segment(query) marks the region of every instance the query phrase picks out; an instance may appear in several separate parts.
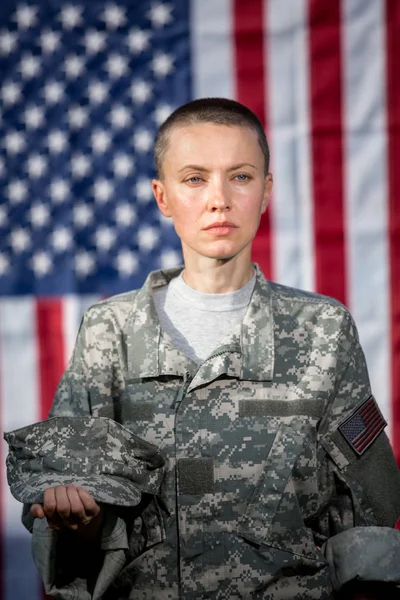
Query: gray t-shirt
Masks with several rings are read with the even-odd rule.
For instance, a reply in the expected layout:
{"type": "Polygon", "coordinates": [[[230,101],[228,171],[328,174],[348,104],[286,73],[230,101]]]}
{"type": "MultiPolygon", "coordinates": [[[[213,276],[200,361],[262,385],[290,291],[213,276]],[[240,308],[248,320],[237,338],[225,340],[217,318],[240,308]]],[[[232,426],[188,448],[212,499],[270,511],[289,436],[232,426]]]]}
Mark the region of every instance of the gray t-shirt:
{"type": "Polygon", "coordinates": [[[168,285],[153,291],[153,297],[156,310],[162,327],[171,337],[176,347],[195,362],[201,363],[209,356],[222,340],[238,323],[242,322],[251,298],[255,283],[255,276],[243,287],[233,292],[225,293],[205,293],[197,291],[186,284],[181,274],[177,277],[171,280],[168,285]]]}

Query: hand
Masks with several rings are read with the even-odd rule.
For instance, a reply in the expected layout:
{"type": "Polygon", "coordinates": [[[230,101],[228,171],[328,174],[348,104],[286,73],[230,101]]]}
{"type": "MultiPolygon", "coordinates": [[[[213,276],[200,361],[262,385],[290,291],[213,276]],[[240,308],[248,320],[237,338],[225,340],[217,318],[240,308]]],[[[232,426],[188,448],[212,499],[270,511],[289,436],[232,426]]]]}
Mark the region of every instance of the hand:
{"type": "Polygon", "coordinates": [[[35,518],[44,519],[46,516],[49,527],[57,531],[67,528],[71,530],[83,531],[93,521],[93,525],[88,529],[98,529],[100,525],[102,513],[101,507],[93,498],[90,494],[83,489],[73,484],[65,486],[59,486],[52,488],[47,488],[44,492],[43,504],[33,504],[30,509],[30,514],[35,518]]]}

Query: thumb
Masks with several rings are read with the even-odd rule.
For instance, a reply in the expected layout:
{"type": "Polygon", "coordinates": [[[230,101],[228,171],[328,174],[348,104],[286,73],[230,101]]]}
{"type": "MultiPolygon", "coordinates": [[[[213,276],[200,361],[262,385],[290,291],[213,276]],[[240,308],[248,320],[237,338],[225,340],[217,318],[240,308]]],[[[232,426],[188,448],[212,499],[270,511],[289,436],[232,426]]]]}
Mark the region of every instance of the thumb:
{"type": "Polygon", "coordinates": [[[41,504],[35,503],[37,504],[32,504],[31,508],[30,509],[30,513],[32,517],[42,519],[45,517],[45,513],[41,504]]]}

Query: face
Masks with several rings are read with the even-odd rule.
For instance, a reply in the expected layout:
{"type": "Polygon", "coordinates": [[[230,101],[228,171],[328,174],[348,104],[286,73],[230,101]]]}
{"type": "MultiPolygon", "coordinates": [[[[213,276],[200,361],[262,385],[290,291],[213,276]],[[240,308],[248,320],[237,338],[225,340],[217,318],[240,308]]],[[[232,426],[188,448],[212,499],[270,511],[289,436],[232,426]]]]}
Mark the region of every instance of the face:
{"type": "Polygon", "coordinates": [[[258,228],[261,216],[267,208],[272,186],[272,177],[264,173],[264,156],[258,142],[257,135],[252,129],[245,127],[216,125],[211,123],[203,123],[174,129],[171,133],[163,164],[163,179],[153,181],[153,191],[159,207],[164,216],[172,217],[176,231],[181,240],[185,262],[192,257],[205,257],[209,259],[228,260],[243,254],[247,255],[250,262],[251,244],[258,228]]]}

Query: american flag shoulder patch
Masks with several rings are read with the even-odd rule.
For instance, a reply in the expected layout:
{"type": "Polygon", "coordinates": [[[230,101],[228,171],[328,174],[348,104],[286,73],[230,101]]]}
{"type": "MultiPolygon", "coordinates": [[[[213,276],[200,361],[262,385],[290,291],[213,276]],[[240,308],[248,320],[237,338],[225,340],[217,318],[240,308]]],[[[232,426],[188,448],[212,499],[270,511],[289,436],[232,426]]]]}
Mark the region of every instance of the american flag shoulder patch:
{"type": "Polygon", "coordinates": [[[382,414],[374,397],[372,395],[367,399],[339,426],[339,430],[349,444],[358,455],[362,455],[378,436],[385,427],[387,423],[382,414]]]}

